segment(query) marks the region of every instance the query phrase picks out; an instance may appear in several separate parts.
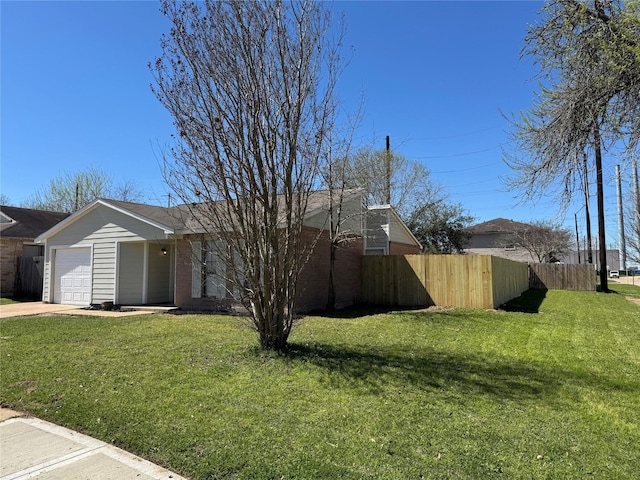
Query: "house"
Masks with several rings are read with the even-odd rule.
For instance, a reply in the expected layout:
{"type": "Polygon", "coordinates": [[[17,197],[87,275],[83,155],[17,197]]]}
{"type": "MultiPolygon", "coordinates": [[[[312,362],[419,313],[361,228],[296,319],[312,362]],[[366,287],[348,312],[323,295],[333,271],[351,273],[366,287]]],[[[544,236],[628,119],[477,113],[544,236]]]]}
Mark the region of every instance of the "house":
{"type": "Polygon", "coordinates": [[[497,218],[470,227],[471,237],[468,246],[465,250],[465,253],[472,254],[482,254],[491,255],[525,263],[531,262],[532,258],[529,252],[521,247],[517,246],[515,239],[515,233],[529,229],[528,224],[502,218],[497,218]]]}
{"type": "Polygon", "coordinates": [[[105,302],[113,302],[119,304],[143,304],[172,302],[174,297],[174,244],[175,220],[167,210],[160,207],[103,199],[97,199],[40,235],[35,241],[44,244],[45,250],[42,300],[46,302],[79,305],[101,304],[105,302]]]}
{"type": "MultiPolygon", "coordinates": [[[[526,249],[517,245],[515,238],[516,234],[527,230],[531,225],[502,218],[501,217],[469,227],[472,234],[468,247],[464,251],[469,254],[487,254],[527,263],[537,262],[526,249]]],[[[573,250],[557,258],[559,263],[570,264],[587,264],[587,252],[583,250],[573,250]]],[[[613,249],[606,252],[608,270],[619,270],[619,251],[613,249]]],[[[592,250],[592,262],[599,270],[599,255],[598,250],[592,250]]]]}
{"type": "MultiPolygon", "coordinates": [[[[45,246],[43,301],[83,305],[108,303],[133,305],[159,303],[171,303],[186,309],[210,309],[230,300],[233,293],[211,270],[227,264],[226,260],[216,259],[210,246],[215,240],[210,237],[200,218],[196,218],[184,204],[169,208],[104,199],[97,199],[39,236],[36,240],[45,246]]],[[[363,208],[362,193],[353,190],[344,200],[343,211],[348,213],[350,241],[338,250],[335,273],[340,285],[337,303],[342,306],[358,301],[360,294],[360,258],[365,254],[419,253],[420,245],[390,206],[363,208]]],[[[304,235],[320,238],[300,278],[298,305],[301,310],[320,309],[326,307],[330,245],[327,230],[329,192],[319,191],[311,194],[304,222],[304,235]]]]}
{"type": "Polygon", "coordinates": [[[9,206],[0,206],[0,293],[2,297],[27,296],[31,294],[41,295],[41,266],[39,258],[43,255],[43,247],[34,243],[35,238],[68,216],[68,213],[54,212],[9,206]]]}

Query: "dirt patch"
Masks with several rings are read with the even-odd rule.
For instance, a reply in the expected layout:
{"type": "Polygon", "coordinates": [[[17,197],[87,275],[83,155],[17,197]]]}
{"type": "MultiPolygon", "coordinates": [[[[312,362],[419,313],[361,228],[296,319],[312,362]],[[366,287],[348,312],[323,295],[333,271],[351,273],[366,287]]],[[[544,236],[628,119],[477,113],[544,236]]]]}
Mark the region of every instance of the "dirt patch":
{"type": "Polygon", "coordinates": [[[626,299],[635,304],[639,306],[640,306],[640,299],[636,298],[628,297],[626,297],[626,299]]]}
{"type": "Polygon", "coordinates": [[[11,418],[24,416],[24,414],[7,408],[1,408],[0,406],[0,422],[4,421],[11,418]]]}

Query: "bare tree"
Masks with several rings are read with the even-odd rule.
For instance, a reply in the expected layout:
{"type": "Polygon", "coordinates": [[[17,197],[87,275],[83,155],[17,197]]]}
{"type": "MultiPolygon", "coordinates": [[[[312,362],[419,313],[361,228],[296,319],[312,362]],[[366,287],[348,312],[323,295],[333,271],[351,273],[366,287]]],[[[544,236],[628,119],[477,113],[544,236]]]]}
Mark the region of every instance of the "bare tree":
{"type": "Polygon", "coordinates": [[[471,237],[467,230],[473,220],[460,205],[449,203],[440,186],[431,180],[429,169],[421,163],[412,161],[400,154],[390,151],[379,150],[375,151],[370,148],[361,148],[355,152],[353,156],[342,159],[341,169],[338,184],[362,189],[369,204],[378,205],[387,203],[389,197],[394,208],[422,245],[424,252],[445,254],[462,253],[471,237]]]}
{"type": "Polygon", "coordinates": [[[181,2],[164,0],[161,9],[172,23],[171,32],[162,38],[163,54],[151,67],[155,74],[154,93],[173,117],[177,133],[174,146],[165,155],[165,179],[186,205],[222,256],[229,255],[236,266],[227,280],[234,284],[241,300],[249,310],[263,348],[284,350],[294,322],[297,280],[315,240],[306,235],[303,223],[312,191],[318,184],[318,174],[335,114],[334,87],[341,64],[339,53],[342,29],[332,30],[330,13],[323,4],[309,1],[282,2],[227,1],[181,2]]]}
{"type": "Polygon", "coordinates": [[[529,226],[514,233],[512,239],[514,244],[526,250],[531,256],[533,260],[539,263],[548,263],[557,261],[570,251],[572,243],[572,235],[570,231],[552,223],[543,221],[536,221],[526,224],[529,226]]]}
{"type": "Polygon", "coordinates": [[[335,266],[339,250],[350,246],[358,238],[360,231],[353,228],[354,222],[362,225],[364,210],[362,204],[356,212],[353,208],[348,208],[348,199],[354,195],[354,190],[360,195],[362,189],[349,189],[346,180],[349,169],[353,145],[353,136],[361,120],[362,102],[357,112],[351,116],[338,128],[335,124],[329,134],[329,147],[326,151],[326,156],[321,173],[322,183],[328,190],[327,223],[330,248],[328,290],[326,309],[333,310],[336,306],[336,289],[335,266]]]}
{"type": "Polygon", "coordinates": [[[415,209],[430,201],[442,198],[441,188],[431,180],[429,169],[421,163],[412,161],[397,152],[381,150],[374,150],[369,147],[361,148],[345,159],[343,170],[343,181],[347,188],[362,188],[370,205],[383,205],[388,203],[387,189],[390,189],[390,203],[396,210],[403,220],[407,220],[415,209]]]}
{"type": "MultiPolygon", "coordinates": [[[[629,145],[637,144],[640,134],[640,25],[637,6],[616,0],[557,0],[548,2],[542,12],[543,22],[531,27],[525,39],[523,54],[534,56],[541,68],[541,76],[550,82],[550,87],[543,87],[531,110],[512,121],[516,155],[505,154],[506,161],[518,174],[509,181],[512,187],[522,189],[525,198],[532,198],[554,188],[559,189],[566,206],[579,184],[583,152],[593,155],[596,176],[598,209],[598,224],[601,264],[606,264],[606,247],[602,166],[603,152],[617,141],[626,138],[629,145]]],[[[607,273],[602,269],[600,277],[602,290],[607,290],[607,273]]]]}
{"type": "Polygon", "coordinates": [[[111,176],[106,172],[98,168],[93,167],[83,171],[73,172],[66,172],[50,180],[49,184],[36,190],[22,205],[34,209],[62,212],[73,212],[82,208],[97,198],[106,197],[124,201],[133,202],[140,201],[142,194],[132,180],[126,180],[119,184],[115,183],[111,176]]]}
{"type": "Polygon", "coordinates": [[[3,205],[7,206],[11,205],[11,201],[9,197],[4,193],[0,193],[0,205],[3,205]]]}

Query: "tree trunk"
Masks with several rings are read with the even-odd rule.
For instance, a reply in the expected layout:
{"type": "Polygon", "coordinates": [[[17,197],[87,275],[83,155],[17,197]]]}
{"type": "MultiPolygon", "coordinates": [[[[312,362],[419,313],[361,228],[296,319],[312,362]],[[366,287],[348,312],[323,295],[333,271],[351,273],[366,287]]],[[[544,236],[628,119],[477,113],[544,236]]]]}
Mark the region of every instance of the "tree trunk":
{"type": "Polygon", "coordinates": [[[334,276],[336,254],[337,246],[334,241],[330,241],[330,254],[329,277],[328,295],[326,308],[329,312],[335,308],[336,295],[334,281],[335,274],[334,276]]]}

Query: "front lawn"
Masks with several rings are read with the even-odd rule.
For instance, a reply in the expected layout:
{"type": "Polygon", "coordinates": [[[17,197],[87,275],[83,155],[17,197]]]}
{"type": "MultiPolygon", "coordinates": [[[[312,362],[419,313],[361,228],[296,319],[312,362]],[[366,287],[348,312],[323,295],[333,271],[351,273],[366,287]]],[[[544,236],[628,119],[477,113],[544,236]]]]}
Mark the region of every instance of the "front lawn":
{"type": "Polygon", "coordinates": [[[35,317],[0,321],[0,404],[85,432],[195,479],[227,478],[254,479],[330,479],[631,478],[637,478],[640,467],[640,308],[625,299],[625,294],[639,294],[639,287],[625,288],[624,294],[553,291],[514,302],[526,311],[441,310],[382,313],[348,312],[342,317],[305,317],[293,332],[291,353],[280,355],[259,351],[255,334],[235,317],[158,315],[110,319],[91,317],[35,317]]]}
{"type": "Polygon", "coordinates": [[[17,301],[10,298],[0,297],[0,306],[4,305],[15,304],[13,303],[18,303],[17,301]]]}

